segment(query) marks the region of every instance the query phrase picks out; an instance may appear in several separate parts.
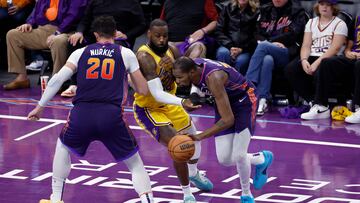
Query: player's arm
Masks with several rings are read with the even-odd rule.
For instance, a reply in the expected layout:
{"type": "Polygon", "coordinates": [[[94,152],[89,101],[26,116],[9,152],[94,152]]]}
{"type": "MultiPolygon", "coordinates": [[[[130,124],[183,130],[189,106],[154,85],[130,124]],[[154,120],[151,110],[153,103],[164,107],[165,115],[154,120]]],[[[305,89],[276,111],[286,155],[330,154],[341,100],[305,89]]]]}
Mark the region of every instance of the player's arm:
{"type": "Polygon", "coordinates": [[[32,110],[28,115],[28,120],[39,120],[41,115],[44,108],[50,100],[54,97],[61,87],[64,82],[70,79],[72,75],[76,72],[79,59],[83,52],[85,48],[81,48],[73,52],[68,59],[66,63],[61,69],[58,73],[54,74],[48,83],[48,84],[38,104],[35,109],[32,110]]]}
{"type": "Polygon", "coordinates": [[[54,97],[61,87],[64,82],[68,80],[69,80],[76,70],[76,66],[70,62],[67,62],[61,69],[58,73],[54,74],[48,83],[48,84],[38,104],[35,109],[32,110],[28,115],[28,120],[39,120],[42,113],[45,107],[50,100],[54,97]]]}
{"type": "Polygon", "coordinates": [[[150,92],[157,102],[161,102],[162,103],[175,105],[182,106],[183,99],[169,93],[165,92],[161,81],[156,72],[156,68],[157,66],[155,61],[151,55],[145,52],[138,52],[137,54],[137,58],[139,62],[141,71],[147,81],[148,87],[150,92]]]}
{"type": "Polygon", "coordinates": [[[219,113],[221,117],[219,121],[217,122],[211,127],[199,134],[195,136],[192,136],[197,140],[202,140],[202,139],[210,137],[230,127],[234,124],[234,117],[230,104],[228,96],[225,90],[224,84],[226,83],[228,77],[227,76],[223,71],[216,71],[211,74],[210,75],[206,81],[206,83],[210,92],[211,92],[215,99],[217,108],[219,113]]]}
{"type": "Polygon", "coordinates": [[[175,59],[179,58],[180,57],[181,57],[180,51],[178,49],[175,45],[171,44],[169,44],[169,47],[174,56],[175,59]]]}
{"type": "Polygon", "coordinates": [[[130,76],[128,81],[131,87],[138,93],[143,95],[147,95],[149,92],[148,87],[146,83],[147,82],[141,72],[138,61],[135,55],[130,49],[122,47],[122,55],[125,67],[130,76]]]}

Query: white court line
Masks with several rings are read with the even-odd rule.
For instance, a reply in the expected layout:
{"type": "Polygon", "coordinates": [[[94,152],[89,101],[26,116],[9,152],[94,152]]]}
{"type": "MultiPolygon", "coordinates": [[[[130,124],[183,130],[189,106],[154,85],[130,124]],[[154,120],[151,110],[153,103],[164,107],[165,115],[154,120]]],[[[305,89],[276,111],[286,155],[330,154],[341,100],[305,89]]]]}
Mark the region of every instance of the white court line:
{"type": "Polygon", "coordinates": [[[18,141],[19,141],[31,136],[46,130],[62,123],[56,122],[54,123],[53,123],[44,127],[34,131],[30,133],[24,135],[13,140],[18,141]]]}
{"type": "MultiPolygon", "coordinates": [[[[259,140],[273,141],[280,142],[296,143],[305,144],[318,145],[329,146],[338,147],[355,148],[360,149],[360,145],[354,144],[341,143],[311,140],[296,139],[284,138],[276,137],[256,136],[252,136],[252,139],[259,140]]],[[[51,119],[41,119],[38,121],[47,122],[54,122],[51,127],[55,126],[54,124],[58,125],[58,124],[62,123],[66,123],[66,121],[65,120],[51,119]]],[[[19,120],[26,120],[26,117],[19,116],[1,115],[0,114],[0,118],[12,119],[19,120]]],[[[130,128],[136,130],[142,130],[141,126],[136,126],[130,125],[130,128]]],[[[35,130],[32,135],[35,134],[35,130]]],[[[198,131],[199,134],[202,131],[198,131]]],[[[45,127],[51,128],[48,126],[45,127]]]]}

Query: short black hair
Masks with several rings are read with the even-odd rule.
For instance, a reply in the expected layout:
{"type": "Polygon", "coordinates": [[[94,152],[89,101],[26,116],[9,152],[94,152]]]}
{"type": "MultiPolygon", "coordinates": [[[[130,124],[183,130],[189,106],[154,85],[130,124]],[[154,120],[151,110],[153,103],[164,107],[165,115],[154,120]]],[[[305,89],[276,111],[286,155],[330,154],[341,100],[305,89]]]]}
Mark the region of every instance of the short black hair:
{"type": "Polygon", "coordinates": [[[175,61],[174,66],[174,68],[180,68],[181,71],[187,73],[194,69],[196,69],[197,65],[196,64],[191,58],[184,56],[183,56],[179,58],[175,61]]]}
{"type": "Polygon", "coordinates": [[[103,15],[105,16],[100,16],[94,19],[93,23],[92,21],[91,29],[92,31],[97,33],[101,36],[100,37],[110,38],[113,37],[115,32],[116,32],[116,23],[113,17],[111,16],[107,16],[103,15]]]}
{"type": "Polygon", "coordinates": [[[154,19],[150,24],[149,29],[153,28],[155,26],[167,26],[167,25],[166,21],[165,21],[161,19],[157,18],[158,19],[154,19]]]}

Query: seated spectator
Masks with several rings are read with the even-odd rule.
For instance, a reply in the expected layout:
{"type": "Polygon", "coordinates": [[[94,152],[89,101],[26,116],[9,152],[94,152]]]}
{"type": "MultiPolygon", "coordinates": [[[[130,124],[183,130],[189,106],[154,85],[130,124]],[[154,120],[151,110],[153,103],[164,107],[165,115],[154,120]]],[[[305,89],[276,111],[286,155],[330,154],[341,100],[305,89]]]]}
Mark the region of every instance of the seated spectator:
{"type": "MultiPolygon", "coordinates": [[[[306,115],[311,113],[309,112],[301,117],[312,119],[329,118],[330,114],[328,110],[328,99],[329,91],[335,83],[339,83],[342,85],[342,89],[335,90],[337,91],[349,91],[354,88],[351,87],[355,85],[353,102],[356,107],[356,112],[352,115],[344,119],[349,123],[360,123],[360,113],[359,109],[360,103],[360,16],[357,16],[354,21],[353,26],[349,27],[348,40],[347,45],[345,51],[345,56],[336,56],[329,58],[323,59],[317,73],[316,82],[315,97],[314,104],[318,105],[322,109],[326,109],[324,113],[312,112],[312,117],[306,115]]],[[[313,112],[316,108],[312,108],[313,112]]]]}
{"type": "Polygon", "coordinates": [[[67,44],[68,32],[72,31],[77,22],[80,18],[87,2],[87,0],[49,0],[38,0],[32,13],[27,20],[27,23],[20,26],[15,29],[10,30],[7,34],[7,39],[8,61],[9,72],[16,73],[17,77],[11,82],[3,86],[5,90],[11,90],[30,87],[30,82],[27,76],[25,67],[24,50],[27,49],[33,50],[50,49],[54,65],[53,66],[53,74],[57,73],[66,62],[67,56],[66,48],[67,44]]]}
{"type": "Polygon", "coordinates": [[[35,1],[33,0],[13,0],[11,4],[6,0],[0,0],[0,28],[1,26],[0,35],[0,57],[1,65],[6,65],[6,35],[7,31],[20,25],[24,23],[31,12],[35,1]]]}
{"type": "Polygon", "coordinates": [[[213,0],[166,0],[164,4],[160,18],[168,23],[169,33],[169,41],[174,43],[178,47],[181,54],[192,58],[205,57],[207,52],[207,48],[211,47],[216,42],[207,35],[208,34],[215,30],[218,16],[213,0]]]}
{"type": "Polygon", "coordinates": [[[269,3],[264,5],[260,8],[260,16],[257,25],[257,33],[256,37],[259,41],[254,53],[250,60],[249,67],[246,74],[247,79],[253,82],[257,86],[259,102],[257,113],[257,115],[263,115],[268,109],[267,101],[270,97],[270,91],[272,80],[272,72],[274,68],[284,68],[290,60],[297,56],[299,52],[299,48],[298,44],[300,44],[307,18],[305,11],[298,2],[291,0],[273,0],[269,3]]]}
{"type": "Polygon", "coordinates": [[[308,102],[312,101],[314,98],[314,81],[316,85],[316,91],[317,93],[315,103],[308,112],[301,114],[301,118],[309,120],[313,119],[330,118],[330,110],[327,104],[327,96],[325,89],[330,84],[326,84],[322,77],[337,77],[336,72],[347,71],[344,69],[339,69],[335,71],[338,67],[334,67],[329,64],[328,58],[341,54],[341,49],[345,42],[348,32],[346,24],[340,18],[336,17],[339,11],[337,0],[319,0],[317,4],[313,7],[317,17],[310,19],[306,25],[305,32],[300,57],[293,60],[286,68],[286,76],[299,96],[300,96],[308,102]]]}
{"type": "Polygon", "coordinates": [[[243,75],[246,73],[252,52],[253,52],[256,46],[256,41],[253,33],[255,32],[256,26],[256,22],[258,15],[258,0],[232,0],[222,11],[219,17],[216,28],[215,33],[216,38],[220,46],[217,50],[216,57],[218,61],[224,62],[232,66],[239,71],[243,75]]]}
{"type": "MultiPolygon", "coordinates": [[[[95,43],[96,41],[95,37],[91,29],[91,23],[96,17],[106,15],[114,17],[116,24],[117,30],[116,43],[131,49],[134,46],[136,38],[145,32],[146,26],[144,15],[140,3],[136,0],[90,0],[90,1],[86,8],[85,13],[77,27],[76,33],[70,36],[69,41],[69,53],[88,44],[95,43]]],[[[66,97],[71,97],[75,96],[76,92],[76,75],[74,75],[71,80],[70,85],[65,91],[61,93],[61,96],[66,97]]]]}

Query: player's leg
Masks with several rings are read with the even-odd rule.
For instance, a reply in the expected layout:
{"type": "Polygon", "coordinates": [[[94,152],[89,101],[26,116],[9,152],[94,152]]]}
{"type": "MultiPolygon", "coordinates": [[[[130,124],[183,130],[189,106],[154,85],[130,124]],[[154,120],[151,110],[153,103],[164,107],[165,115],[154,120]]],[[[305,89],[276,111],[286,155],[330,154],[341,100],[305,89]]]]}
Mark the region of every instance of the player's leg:
{"type": "Polygon", "coordinates": [[[71,167],[71,163],[70,154],[67,148],[61,143],[60,139],[57,140],[55,155],[54,154],[53,166],[52,187],[52,193],[50,197],[50,200],[40,200],[40,203],[60,203],[62,199],[65,181],[66,179],[69,175],[71,167]]]}
{"type": "Polygon", "coordinates": [[[150,179],[148,174],[145,170],[142,160],[138,152],[137,151],[134,155],[123,161],[126,165],[132,175],[132,181],[136,192],[138,193],[142,203],[152,203],[154,202],[153,195],[151,189],[150,179]]]}
{"type": "MultiPolygon", "coordinates": [[[[167,105],[165,114],[168,119],[170,119],[174,129],[178,132],[182,134],[185,132],[185,134],[190,134],[195,135],[197,132],[196,128],[189,115],[182,107],[170,105],[167,105]]],[[[193,156],[190,160],[188,164],[189,176],[191,182],[199,189],[205,191],[209,191],[213,189],[213,185],[210,180],[206,177],[204,173],[200,173],[197,167],[197,163],[201,153],[201,142],[195,142],[195,152],[193,156]]]]}
{"type": "MultiPolygon", "coordinates": [[[[188,167],[186,162],[177,162],[173,161],[173,165],[175,169],[176,173],[181,185],[184,195],[184,203],[191,203],[196,202],[196,200],[191,191],[189,179],[188,167]]],[[[164,126],[160,126],[159,129],[159,142],[166,147],[167,147],[169,142],[173,136],[175,136],[177,132],[172,126],[168,125],[164,126]]]]}
{"type": "Polygon", "coordinates": [[[241,189],[242,191],[241,201],[244,202],[250,202],[248,203],[254,202],[254,199],[251,193],[250,188],[250,181],[251,167],[250,160],[247,154],[248,148],[250,142],[251,136],[250,132],[248,128],[247,128],[242,131],[238,133],[235,133],[233,141],[233,159],[236,163],[237,170],[240,178],[241,189]]]}
{"type": "MultiPolygon", "coordinates": [[[[201,142],[199,141],[195,141],[195,152],[193,156],[188,163],[189,177],[190,181],[198,188],[201,190],[205,191],[209,191],[213,189],[213,184],[205,175],[205,173],[201,173],[198,169],[197,165],[199,158],[201,154],[201,142]]],[[[193,122],[191,122],[191,127],[189,127],[186,131],[187,134],[195,135],[197,132],[196,128],[193,122]]]]}

